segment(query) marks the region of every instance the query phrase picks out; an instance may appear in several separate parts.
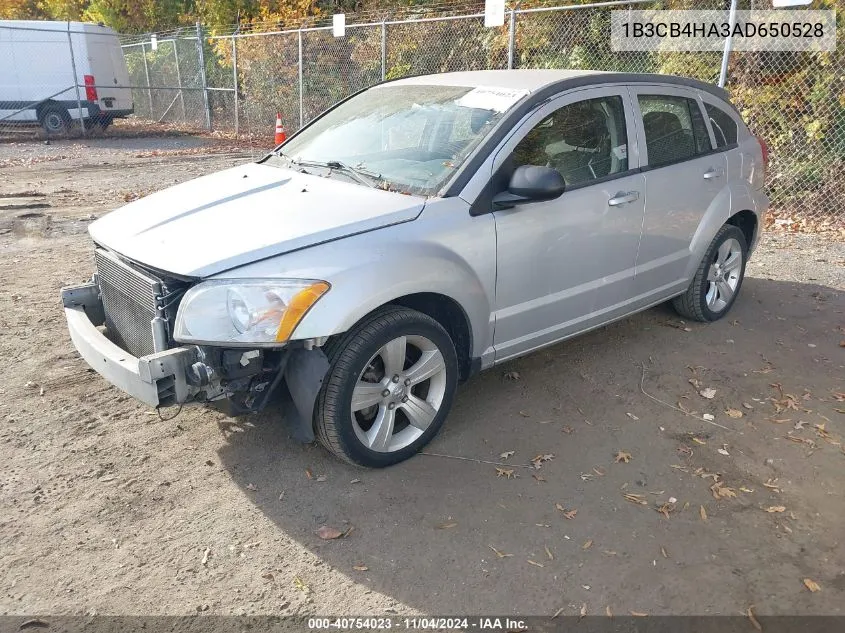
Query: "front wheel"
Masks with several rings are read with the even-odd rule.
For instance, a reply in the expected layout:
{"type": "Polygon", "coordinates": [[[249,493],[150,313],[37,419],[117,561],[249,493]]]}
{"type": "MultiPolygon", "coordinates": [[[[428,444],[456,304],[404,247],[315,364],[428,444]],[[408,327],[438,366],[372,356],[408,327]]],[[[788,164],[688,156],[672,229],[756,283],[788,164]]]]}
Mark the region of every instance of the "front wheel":
{"type": "Polygon", "coordinates": [[[326,346],[330,368],[317,399],[314,417],[317,438],[328,450],[348,462],[367,467],[385,467],[409,458],[429,442],[442,425],[451,407],[458,376],[456,351],[452,340],[440,324],[429,316],[411,309],[391,306],[373,313],[338,340],[326,346]]]}
{"type": "Polygon", "coordinates": [[[686,292],[673,300],[673,306],[680,315],[693,320],[708,322],[718,320],[728,312],[736,299],[743,281],[748,250],[744,234],[738,227],[727,224],[721,227],[708,248],[702,261],[691,283],[686,292]]]}

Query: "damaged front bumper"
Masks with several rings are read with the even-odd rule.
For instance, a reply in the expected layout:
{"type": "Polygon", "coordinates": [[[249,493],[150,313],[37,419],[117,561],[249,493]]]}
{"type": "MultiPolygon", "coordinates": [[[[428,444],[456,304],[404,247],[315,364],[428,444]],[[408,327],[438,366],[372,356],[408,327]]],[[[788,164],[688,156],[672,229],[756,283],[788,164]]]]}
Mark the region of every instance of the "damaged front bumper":
{"type": "Polygon", "coordinates": [[[231,416],[258,412],[266,406],[274,392],[280,391],[282,411],[294,437],[303,442],[314,441],[312,418],[314,403],[330,364],[320,347],[300,341],[295,346],[277,350],[271,354],[241,349],[234,350],[212,347],[182,346],[141,357],[134,356],[111,341],[100,328],[106,321],[98,286],[94,282],[62,289],[61,296],[72,342],[85,361],[109,382],[138,400],[152,407],[162,407],[194,402],[211,406],[231,416]]]}
{"type": "Polygon", "coordinates": [[[187,382],[187,371],[196,360],[195,349],[186,347],[179,347],[139,358],[133,356],[112,342],[98,327],[104,323],[104,313],[97,286],[92,283],[62,289],[61,295],[72,343],[87,363],[108,381],[135,398],[153,407],[165,406],[184,403],[191,398],[196,390],[187,382]]]}

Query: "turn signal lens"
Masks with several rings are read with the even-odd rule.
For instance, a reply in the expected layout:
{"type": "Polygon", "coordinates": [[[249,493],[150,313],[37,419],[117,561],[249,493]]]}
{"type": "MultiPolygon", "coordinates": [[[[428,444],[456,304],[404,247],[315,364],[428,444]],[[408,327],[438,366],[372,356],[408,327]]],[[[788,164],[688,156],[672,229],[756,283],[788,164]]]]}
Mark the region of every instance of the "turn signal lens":
{"type": "Polygon", "coordinates": [[[283,314],[276,337],[276,342],[284,342],[288,340],[299,323],[308,311],[324,293],[329,290],[329,284],[325,282],[317,282],[297,293],[292,299],[283,314]]]}

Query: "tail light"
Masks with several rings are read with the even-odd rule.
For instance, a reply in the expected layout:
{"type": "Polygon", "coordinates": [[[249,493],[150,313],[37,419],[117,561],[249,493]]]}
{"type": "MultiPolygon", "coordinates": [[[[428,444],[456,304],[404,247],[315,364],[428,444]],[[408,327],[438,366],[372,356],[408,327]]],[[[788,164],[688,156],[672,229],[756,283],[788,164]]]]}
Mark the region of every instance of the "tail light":
{"type": "Polygon", "coordinates": [[[95,79],[93,75],[84,75],[84,80],[86,99],[88,101],[96,102],[98,98],[97,90],[95,86],[95,79]]]}
{"type": "Polygon", "coordinates": [[[760,145],[762,154],[763,165],[764,169],[764,173],[768,170],[769,160],[769,149],[767,144],[761,136],[757,136],[756,138],[760,145]]]}

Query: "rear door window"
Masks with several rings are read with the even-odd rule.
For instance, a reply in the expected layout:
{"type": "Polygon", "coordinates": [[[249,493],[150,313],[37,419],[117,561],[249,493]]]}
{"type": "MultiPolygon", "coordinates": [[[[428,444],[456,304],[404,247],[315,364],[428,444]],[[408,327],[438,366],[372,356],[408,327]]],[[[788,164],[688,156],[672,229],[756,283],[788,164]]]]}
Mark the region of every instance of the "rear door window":
{"type": "Polygon", "coordinates": [[[726,112],[720,108],[705,102],[705,109],[713,129],[716,142],[718,148],[736,144],[738,140],[738,127],[736,121],[726,112]]]}
{"type": "Polygon", "coordinates": [[[707,129],[697,101],[691,98],[669,95],[657,95],[639,94],[638,98],[646,141],[649,166],[654,167],[670,164],[693,158],[698,155],[711,151],[712,147],[707,129]]]}

